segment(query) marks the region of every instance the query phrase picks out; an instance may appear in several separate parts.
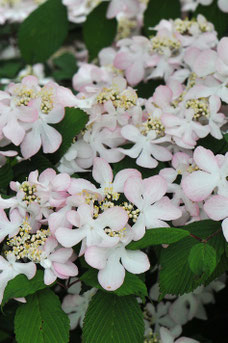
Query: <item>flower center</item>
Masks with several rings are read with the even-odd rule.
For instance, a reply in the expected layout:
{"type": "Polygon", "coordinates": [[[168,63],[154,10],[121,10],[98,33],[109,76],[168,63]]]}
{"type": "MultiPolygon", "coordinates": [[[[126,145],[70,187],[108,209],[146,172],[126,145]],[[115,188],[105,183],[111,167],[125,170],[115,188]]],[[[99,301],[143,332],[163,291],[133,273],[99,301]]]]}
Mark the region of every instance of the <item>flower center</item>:
{"type": "Polygon", "coordinates": [[[194,116],[193,116],[195,120],[198,120],[203,117],[205,118],[209,117],[210,114],[208,102],[205,97],[200,99],[192,99],[187,101],[186,104],[186,108],[189,109],[193,109],[194,111],[194,116]]]}
{"type": "Polygon", "coordinates": [[[105,87],[97,97],[97,103],[102,104],[106,104],[104,103],[110,100],[111,100],[114,107],[117,108],[122,108],[126,110],[136,105],[137,97],[136,93],[134,91],[126,90],[121,93],[116,89],[111,88],[107,88],[105,87]]]}
{"type": "Polygon", "coordinates": [[[31,233],[32,229],[26,219],[21,226],[18,234],[7,240],[6,244],[7,244],[9,250],[4,251],[6,256],[9,253],[13,253],[17,260],[23,259],[27,259],[35,263],[39,263],[43,257],[44,253],[41,248],[45,243],[47,239],[50,235],[50,229],[42,229],[38,230],[34,233],[31,233]]]}
{"type": "Polygon", "coordinates": [[[53,108],[53,89],[49,88],[44,88],[40,91],[39,96],[41,96],[42,101],[41,102],[41,110],[44,114],[48,114],[53,108]]]}
{"type": "Polygon", "coordinates": [[[165,128],[160,119],[152,118],[149,114],[147,121],[142,124],[140,132],[145,136],[147,136],[148,132],[152,130],[153,130],[156,132],[157,136],[161,137],[165,135],[165,128]]]}
{"type": "Polygon", "coordinates": [[[36,94],[34,90],[29,88],[25,86],[19,86],[15,91],[16,99],[17,97],[16,104],[18,106],[22,106],[20,105],[28,106],[28,104],[30,100],[35,98],[36,96],[36,94]]]}
{"type": "Polygon", "coordinates": [[[181,46],[181,44],[176,38],[172,37],[173,38],[165,37],[161,37],[157,36],[152,38],[151,37],[152,49],[153,51],[161,55],[167,54],[166,53],[167,49],[169,49],[172,55],[173,56],[178,54],[181,46]]]}
{"type": "Polygon", "coordinates": [[[28,205],[33,202],[40,202],[40,198],[37,196],[36,191],[37,193],[37,189],[36,185],[31,185],[28,181],[24,181],[21,185],[20,188],[25,194],[22,200],[26,202],[27,204],[28,205]]]}

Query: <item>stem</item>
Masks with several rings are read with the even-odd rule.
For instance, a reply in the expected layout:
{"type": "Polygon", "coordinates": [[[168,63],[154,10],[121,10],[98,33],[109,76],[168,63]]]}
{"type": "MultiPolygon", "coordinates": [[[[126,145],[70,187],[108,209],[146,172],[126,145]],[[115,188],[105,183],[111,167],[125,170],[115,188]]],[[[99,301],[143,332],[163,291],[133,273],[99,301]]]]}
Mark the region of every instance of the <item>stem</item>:
{"type": "Polygon", "coordinates": [[[201,242],[202,242],[202,239],[199,237],[193,234],[190,234],[190,236],[196,239],[201,242]]]}
{"type": "Polygon", "coordinates": [[[202,243],[207,243],[210,239],[214,237],[223,230],[222,229],[221,227],[220,229],[219,229],[215,232],[209,236],[205,239],[203,239],[193,234],[190,234],[190,236],[196,239],[202,243]]]}

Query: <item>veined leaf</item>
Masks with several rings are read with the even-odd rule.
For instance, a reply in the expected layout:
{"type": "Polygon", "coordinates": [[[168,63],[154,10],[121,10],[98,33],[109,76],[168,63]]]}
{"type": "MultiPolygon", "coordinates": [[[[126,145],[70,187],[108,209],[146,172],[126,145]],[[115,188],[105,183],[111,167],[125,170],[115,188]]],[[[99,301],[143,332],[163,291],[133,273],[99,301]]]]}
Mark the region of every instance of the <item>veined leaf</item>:
{"type": "Polygon", "coordinates": [[[99,291],[93,297],[90,303],[84,320],[83,331],[83,343],[143,343],[144,339],[144,329],[143,316],[138,303],[135,297],[131,295],[123,297],[119,297],[116,295],[106,293],[99,291]]]}
{"type": "Polygon", "coordinates": [[[61,308],[61,304],[58,297],[49,289],[45,289],[27,297],[27,303],[20,305],[16,311],[15,320],[15,329],[16,339],[18,343],[67,343],[69,340],[69,331],[70,327],[68,318],[61,308]]]}

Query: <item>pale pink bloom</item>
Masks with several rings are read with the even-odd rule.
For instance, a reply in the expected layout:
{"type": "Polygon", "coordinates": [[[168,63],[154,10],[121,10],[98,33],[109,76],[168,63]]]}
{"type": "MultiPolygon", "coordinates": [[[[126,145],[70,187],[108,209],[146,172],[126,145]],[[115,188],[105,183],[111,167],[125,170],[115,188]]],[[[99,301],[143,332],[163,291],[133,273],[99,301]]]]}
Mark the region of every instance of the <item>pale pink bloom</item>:
{"type": "Polygon", "coordinates": [[[218,6],[222,11],[227,13],[228,11],[228,2],[225,0],[218,0],[218,6]]]}
{"type": "Polygon", "coordinates": [[[195,149],[193,157],[196,164],[200,170],[199,171],[195,171],[191,174],[185,177],[182,182],[182,186],[185,193],[191,200],[196,201],[200,201],[205,200],[216,188],[218,195],[228,196],[228,186],[227,175],[228,153],[225,156],[221,155],[214,155],[213,152],[200,146],[195,149]]]}
{"type": "Polygon", "coordinates": [[[7,256],[7,260],[0,256],[0,271],[1,269],[0,278],[0,302],[2,302],[3,297],[5,288],[10,280],[14,279],[17,275],[22,274],[24,274],[29,280],[33,278],[35,276],[36,270],[36,266],[33,262],[25,263],[16,262],[16,258],[12,253],[8,253],[7,256]]]}
{"type": "Polygon", "coordinates": [[[57,277],[61,279],[67,279],[72,276],[76,276],[78,273],[78,269],[76,265],[71,260],[73,252],[73,249],[58,248],[58,243],[53,237],[49,237],[46,242],[42,250],[42,258],[40,264],[44,269],[44,284],[48,285],[52,284],[56,279],[57,277]]]}
{"type": "MultiPolygon", "coordinates": [[[[132,125],[126,125],[121,129],[121,133],[123,137],[129,141],[134,143],[133,147],[129,149],[119,148],[118,150],[122,153],[131,157],[132,158],[136,158],[136,164],[143,167],[148,168],[154,168],[158,165],[158,161],[167,161],[171,160],[172,156],[168,149],[160,145],[160,144],[168,141],[166,137],[157,138],[157,134],[155,130],[150,130],[145,134],[141,133],[139,129],[132,125]]],[[[141,128],[143,131],[143,127],[141,124],[141,128]]]]}
{"type": "MultiPolygon", "coordinates": [[[[78,325],[79,323],[82,328],[83,324],[83,321],[90,301],[94,294],[96,293],[97,289],[93,288],[85,292],[80,295],[79,294],[81,291],[81,282],[77,282],[77,283],[69,288],[68,291],[69,294],[65,296],[62,303],[62,307],[63,311],[67,314],[70,320],[70,324],[71,330],[75,329],[78,325]]],[[[71,278],[71,282],[77,281],[76,278],[71,278]]]]}
{"type": "Polygon", "coordinates": [[[93,216],[94,212],[92,207],[86,204],[79,205],[78,211],[70,211],[67,215],[68,221],[79,229],[71,229],[62,227],[56,230],[55,235],[58,241],[65,247],[71,247],[77,244],[81,241],[83,241],[80,255],[83,254],[86,247],[97,245],[105,247],[111,247],[115,245],[119,242],[119,237],[112,237],[106,234],[104,230],[107,227],[114,231],[118,231],[124,228],[128,220],[128,216],[125,210],[119,206],[115,206],[106,210],[102,213],[97,216],[95,220],[93,216]]]}
{"type": "Polygon", "coordinates": [[[99,192],[103,195],[107,192],[113,193],[111,192],[123,193],[124,189],[124,185],[126,181],[129,177],[136,176],[140,177],[141,173],[135,169],[129,169],[131,168],[124,169],[118,172],[115,176],[114,181],[113,178],[113,174],[112,169],[108,163],[103,159],[98,157],[94,159],[92,175],[94,180],[99,184],[100,184],[100,188],[96,191],[99,192]]]}
{"type": "Polygon", "coordinates": [[[0,209],[0,241],[1,243],[6,236],[7,236],[10,238],[18,233],[20,226],[23,222],[23,219],[19,213],[20,212],[16,209],[12,210],[9,214],[10,220],[8,219],[6,214],[4,210],[2,209],[0,209]]]}
{"type": "Polygon", "coordinates": [[[183,190],[181,185],[175,183],[175,181],[178,175],[178,171],[172,168],[163,168],[159,173],[167,182],[168,187],[167,189],[167,193],[172,193],[173,195],[172,200],[171,198],[172,203],[178,207],[183,204],[185,205],[183,209],[183,214],[185,217],[187,211],[190,215],[195,217],[199,215],[199,210],[198,205],[190,200],[186,195],[183,190]]]}
{"type": "Polygon", "coordinates": [[[164,220],[170,221],[179,218],[181,215],[181,210],[173,204],[169,198],[164,196],[167,191],[167,183],[163,177],[156,175],[143,180],[138,177],[130,177],[126,182],[124,188],[124,193],[127,199],[135,205],[140,211],[140,213],[135,224],[131,227],[135,235],[134,240],[138,240],[144,236],[146,228],[149,229],[153,228],[166,227],[170,226],[164,220]]]}
{"type": "MultiPolygon", "coordinates": [[[[38,5],[38,1],[32,0],[18,0],[20,1],[8,2],[10,1],[5,1],[1,2],[0,7],[0,23],[3,24],[7,21],[14,23],[15,22],[22,22],[32,11],[36,9],[38,5]]],[[[42,0],[40,0],[40,3],[42,3],[42,0]]],[[[44,3],[45,0],[43,0],[44,3]]]]}
{"type": "Polygon", "coordinates": [[[86,169],[92,167],[93,156],[92,147],[81,138],[79,138],[76,142],[71,145],[71,146],[61,159],[58,166],[58,171],[62,173],[67,173],[71,175],[78,172],[84,172],[89,171],[86,169]]]}
{"type": "Polygon", "coordinates": [[[200,343],[200,342],[190,338],[185,337],[181,337],[176,340],[175,339],[175,335],[170,332],[167,328],[163,327],[161,327],[160,331],[160,335],[161,343],[200,343]]]}
{"type": "Polygon", "coordinates": [[[41,203],[43,206],[60,207],[65,206],[66,200],[69,195],[67,191],[70,184],[71,180],[69,175],[65,173],[57,174],[52,168],[48,168],[39,175],[37,170],[29,174],[28,181],[37,186],[37,190],[36,194],[38,198],[40,198],[41,203]]]}
{"type": "Polygon", "coordinates": [[[183,117],[179,117],[175,115],[167,113],[162,116],[162,121],[165,126],[165,132],[172,137],[176,144],[184,148],[191,149],[196,145],[196,141],[200,138],[206,137],[210,133],[210,128],[206,125],[202,125],[198,122],[194,120],[194,109],[186,109],[183,114],[183,117]]]}
{"type": "Polygon", "coordinates": [[[118,245],[112,248],[104,248],[100,247],[92,246],[87,249],[85,253],[85,261],[89,264],[94,268],[99,269],[98,276],[98,280],[102,287],[108,291],[112,291],[117,289],[123,284],[125,276],[125,269],[129,272],[133,274],[140,274],[146,271],[150,268],[150,264],[148,258],[146,254],[138,250],[134,251],[125,249],[125,245],[123,243],[119,243],[118,245]]]}
{"type": "Polygon", "coordinates": [[[119,151],[118,146],[124,144],[125,140],[122,136],[119,128],[114,129],[116,130],[111,130],[107,128],[102,128],[100,123],[94,123],[92,127],[87,129],[83,137],[84,141],[90,145],[92,149],[93,153],[93,158],[99,155],[100,157],[104,158],[107,162],[112,163],[116,163],[124,158],[124,154],[119,151]]]}
{"type": "Polygon", "coordinates": [[[140,9],[139,5],[140,7],[139,1],[135,0],[111,0],[106,14],[107,18],[115,18],[119,13],[123,13],[128,17],[136,17],[138,14],[140,9]]]}
{"type": "Polygon", "coordinates": [[[73,77],[73,88],[78,91],[88,93],[86,94],[94,93],[95,89],[96,91],[98,87],[101,87],[108,84],[111,84],[112,78],[112,74],[105,69],[107,68],[101,68],[97,66],[92,64],[82,63],[79,69],[75,75],[73,77]]]}
{"type": "Polygon", "coordinates": [[[65,205],[67,197],[69,196],[67,189],[70,184],[70,176],[64,173],[56,175],[56,173],[53,169],[49,168],[40,174],[38,179],[38,170],[34,171],[29,174],[28,181],[25,181],[22,183],[12,181],[10,184],[11,189],[17,193],[16,196],[6,199],[0,198],[0,208],[17,208],[24,219],[27,212],[32,214],[36,220],[41,220],[43,215],[47,219],[52,211],[50,207],[60,207],[65,205]],[[30,186],[32,194],[28,193],[29,191],[30,186]]]}
{"type": "Polygon", "coordinates": [[[211,4],[213,0],[181,0],[182,6],[182,10],[185,11],[195,11],[199,4],[204,5],[209,5],[211,4]]]}
{"type": "Polygon", "coordinates": [[[187,49],[187,50],[184,58],[186,63],[190,66],[193,72],[195,72],[197,76],[202,77],[215,73],[216,69],[216,63],[218,55],[215,51],[210,49],[206,49],[202,51],[195,47],[194,47],[187,49]]]}
{"type": "Polygon", "coordinates": [[[222,224],[222,228],[224,236],[227,242],[228,242],[228,196],[216,195],[210,198],[205,202],[204,209],[208,216],[212,219],[216,221],[223,220],[222,224]]]}
{"type": "Polygon", "coordinates": [[[26,134],[24,139],[21,145],[21,151],[24,158],[29,158],[37,153],[42,146],[44,153],[53,153],[58,149],[61,144],[62,140],[62,136],[58,131],[48,124],[55,124],[59,122],[63,119],[64,115],[64,107],[58,103],[48,114],[42,112],[40,109],[41,105],[41,99],[30,100],[29,107],[39,112],[39,119],[33,123],[30,129],[26,134]]]}
{"type": "Polygon", "coordinates": [[[12,96],[5,92],[1,92],[0,109],[0,134],[3,135],[11,141],[16,145],[21,144],[25,136],[26,132],[26,128],[25,123],[28,125],[32,125],[36,121],[38,117],[38,113],[36,110],[17,103],[16,99],[12,96]]]}
{"type": "Polygon", "coordinates": [[[69,21],[76,23],[82,23],[86,20],[87,16],[92,10],[95,6],[96,5],[92,3],[94,2],[90,2],[87,0],[63,0],[63,4],[67,7],[69,21]]]}
{"type": "Polygon", "coordinates": [[[151,45],[150,41],[146,38],[142,36],[135,36],[132,38],[127,38],[122,40],[117,43],[117,45],[120,49],[116,56],[114,60],[114,66],[119,69],[124,70],[126,78],[129,84],[133,86],[137,84],[144,79],[145,75],[145,69],[150,66],[154,66],[158,60],[151,55],[151,45]]]}

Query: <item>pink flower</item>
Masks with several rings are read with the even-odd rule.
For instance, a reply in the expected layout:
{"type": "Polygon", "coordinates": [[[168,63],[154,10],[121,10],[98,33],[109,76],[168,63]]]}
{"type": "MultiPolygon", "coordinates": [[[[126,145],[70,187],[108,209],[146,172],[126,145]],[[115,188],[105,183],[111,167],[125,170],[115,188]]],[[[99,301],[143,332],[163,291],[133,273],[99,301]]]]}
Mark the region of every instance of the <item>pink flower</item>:
{"type": "Polygon", "coordinates": [[[92,246],[87,249],[85,253],[85,261],[89,264],[94,268],[99,269],[98,276],[98,280],[102,287],[108,291],[112,291],[117,289],[123,284],[125,276],[125,269],[131,273],[135,274],[139,274],[145,272],[150,268],[150,264],[148,258],[146,254],[140,251],[133,251],[125,249],[124,244],[120,243],[115,247],[111,248],[104,248],[100,247],[92,246]]]}
{"type": "Polygon", "coordinates": [[[143,167],[148,168],[155,168],[158,164],[157,160],[160,161],[167,161],[171,160],[172,156],[168,149],[164,147],[159,145],[160,144],[167,141],[166,137],[157,138],[157,134],[155,130],[152,129],[145,133],[144,132],[145,127],[142,124],[141,127],[142,134],[138,128],[132,125],[125,125],[121,130],[122,136],[131,142],[135,143],[132,148],[128,149],[119,148],[118,150],[122,153],[131,157],[132,158],[136,158],[136,164],[143,167]]]}
{"type": "Polygon", "coordinates": [[[2,209],[0,209],[0,241],[1,243],[6,236],[7,236],[10,238],[18,233],[21,224],[23,223],[23,219],[19,213],[20,212],[16,209],[12,210],[9,215],[10,219],[11,220],[8,219],[6,214],[4,210],[2,209]]]}
{"type": "Polygon", "coordinates": [[[97,215],[94,220],[94,215],[93,208],[86,204],[82,204],[84,205],[80,205],[77,211],[70,211],[67,215],[68,221],[79,229],[72,229],[61,227],[56,230],[55,235],[58,241],[65,247],[71,247],[77,244],[81,241],[83,241],[81,252],[82,255],[86,247],[97,245],[105,247],[115,246],[119,241],[119,237],[112,237],[105,233],[105,229],[109,228],[113,231],[118,231],[124,228],[128,220],[128,216],[126,212],[123,208],[116,206],[106,209],[102,214],[97,215]]]}
{"type": "Polygon", "coordinates": [[[142,179],[138,177],[130,177],[126,182],[124,188],[124,193],[127,199],[136,206],[139,210],[139,214],[135,223],[132,228],[135,234],[134,240],[138,240],[144,236],[146,227],[148,229],[161,227],[165,227],[170,226],[163,220],[171,220],[179,218],[181,215],[181,211],[178,207],[174,206],[169,198],[164,196],[167,191],[167,184],[165,180],[161,176],[157,175],[142,180],[142,179]]]}
{"type": "Polygon", "coordinates": [[[76,265],[71,260],[73,252],[73,249],[58,248],[58,243],[53,237],[49,237],[46,242],[43,248],[42,261],[41,259],[40,265],[45,269],[44,274],[44,284],[49,285],[55,281],[57,277],[61,279],[67,279],[71,276],[76,276],[78,273],[78,269],[76,265]]]}
{"type": "Polygon", "coordinates": [[[224,236],[227,242],[228,242],[228,195],[227,197],[220,195],[215,195],[210,198],[205,202],[204,209],[208,216],[212,219],[216,221],[223,220],[222,224],[222,228],[224,236]]]}
{"type": "Polygon", "coordinates": [[[2,302],[3,297],[5,288],[10,280],[14,279],[17,275],[22,274],[24,274],[29,280],[33,278],[35,276],[36,270],[36,266],[34,262],[24,263],[16,262],[16,258],[15,257],[12,253],[8,253],[7,256],[7,260],[0,256],[0,272],[1,270],[0,277],[0,302],[2,302]]]}
{"type": "Polygon", "coordinates": [[[201,201],[206,199],[213,191],[217,186],[217,193],[220,195],[228,196],[228,183],[226,179],[227,173],[228,153],[224,156],[220,155],[214,156],[213,152],[200,146],[196,148],[193,157],[196,164],[200,170],[199,171],[195,171],[191,174],[185,177],[182,182],[182,186],[185,193],[191,200],[196,201],[201,201]]]}
{"type": "MultiPolygon", "coordinates": [[[[59,122],[63,119],[64,115],[64,107],[59,104],[54,106],[51,110],[44,114],[41,109],[42,103],[41,99],[30,100],[29,107],[39,112],[39,119],[33,123],[30,129],[26,134],[24,139],[21,145],[21,151],[24,158],[29,158],[37,153],[42,146],[44,153],[52,153],[56,151],[59,147],[62,141],[61,135],[58,131],[48,124],[55,124],[59,122]]],[[[49,105],[52,106],[52,103],[49,105]]]]}

